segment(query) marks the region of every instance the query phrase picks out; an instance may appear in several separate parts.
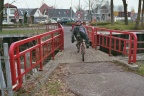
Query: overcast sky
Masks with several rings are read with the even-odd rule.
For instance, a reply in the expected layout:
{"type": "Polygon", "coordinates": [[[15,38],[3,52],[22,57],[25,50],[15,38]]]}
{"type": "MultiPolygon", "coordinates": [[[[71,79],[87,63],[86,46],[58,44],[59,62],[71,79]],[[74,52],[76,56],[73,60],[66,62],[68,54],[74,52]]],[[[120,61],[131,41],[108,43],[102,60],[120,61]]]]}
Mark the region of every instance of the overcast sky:
{"type": "MultiPolygon", "coordinates": [[[[75,11],[75,6],[78,6],[79,2],[79,0],[8,0],[4,0],[4,3],[8,3],[6,2],[13,3],[11,2],[16,1],[12,4],[15,5],[19,8],[39,8],[42,4],[43,1],[49,6],[57,6],[57,8],[67,9],[71,7],[71,1],[72,3],[72,7],[75,11]]],[[[138,0],[127,0],[128,2],[128,12],[129,10],[130,12],[133,7],[137,13],[138,0]]],[[[114,0],[114,4],[115,6],[118,5],[123,5],[122,0],[114,0]]],[[[84,2],[89,0],[80,0],[81,6],[87,8],[84,6],[87,6],[86,2],[84,2]]]]}

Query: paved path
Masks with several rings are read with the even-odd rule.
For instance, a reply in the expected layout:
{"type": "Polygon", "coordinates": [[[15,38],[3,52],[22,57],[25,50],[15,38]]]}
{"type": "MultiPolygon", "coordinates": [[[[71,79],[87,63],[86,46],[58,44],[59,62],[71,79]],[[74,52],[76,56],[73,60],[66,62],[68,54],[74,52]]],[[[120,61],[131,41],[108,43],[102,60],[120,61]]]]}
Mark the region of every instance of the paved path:
{"type": "Polygon", "coordinates": [[[44,69],[44,76],[47,77],[46,75],[50,74],[60,63],[61,65],[61,66],[65,67],[66,72],[70,73],[64,78],[69,89],[71,91],[78,96],[144,96],[144,90],[143,92],[144,86],[144,78],[127,70],[128,69],[115,62],[118,59],[114,57],[110,57],[109,55],[102,52],[101,51],[90,48],[86,50],[85,61],[86,62],[82,62],[81,58],[81,54],[76,52],[75,42],[73,45],[70,41],[71,39],[70,27],[64,27],[65,31],[65,38],[64,36],[65,42],[65,50],[61,52],[60,52],[56,55],[55,60],[50,61],[44,69]]]}

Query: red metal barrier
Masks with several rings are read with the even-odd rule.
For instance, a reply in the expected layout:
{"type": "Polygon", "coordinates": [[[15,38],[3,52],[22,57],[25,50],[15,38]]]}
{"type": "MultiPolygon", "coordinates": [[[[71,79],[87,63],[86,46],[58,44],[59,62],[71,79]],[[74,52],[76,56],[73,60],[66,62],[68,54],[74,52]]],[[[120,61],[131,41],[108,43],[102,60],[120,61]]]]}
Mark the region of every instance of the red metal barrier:
{"type": "Polygon", "coordinates": [[[85,27],[87,31],[88,36],[92,44],[93,49],[95,45],[95,41],[94,38],[95,38],[94,35],[95,37],[94,32],[94,27],[90,26],[85,26],[85,27]]]}
{"type": "Polygon", "coordinates": [[[58,29],[57,23],[49,23],[47,24],[46,25],[46,31],[55,30],[53,29],[58,29]]]}
{"type": "Polygon", "coordinates": [[[88,26],[86,26],[88,33],[90,39],[93,44],[92,43],[93,47],[95,47],[97,50],[97,46],[100,46],[108,49],[109,51],[109,55],[111,55],[111,51],[115,51],[119,53],[121,53],[128,56],[129,58],[128,63],[134,63],[136,62],[137,46],[137,38],[136,34],[130,33],[132,32],[126,32],[115,30],[110,30],[103,28],[95,28],[93,32],[92,27],[88,26]],[[115,35],[118,34],[123,34],[127,36],[127,38],[123,38],[114,36],[115,33],[115,35]],[[92,31],[88,31],[90,30],[87,28],[91,28],[92,31]]]}
{"type": "Polygon", "coordinates": [[[53,59],[54,57],[54,52],[59,49],[62,50],[64,49],[64,33],[62,26],[57,24],[57,29],[53,30],[54,31],[46,32],[46,33],[34,36],[20,41],[12,43],[9,50],[10,60],[11,72],[12,80],[12,84],[15,85],[16,85],[15,90],[16,90],[22,86],[23,80],[22,81],[23,76],[34,68],[39,66],[39,70],[42,70],[43,68],[43,64],[42,64],[44,60],[48,57],[52,55],[53,59]],[[21,69],[23,66],[24,71],[22,73],[21,69]],[[29,54],[29,59],[27,59],[27,54],[29,54]],[[24,46],[28,48],[23,48],[24,46]],[[27,62],[29,62],[29,66],[28,64],[27,62]]]}

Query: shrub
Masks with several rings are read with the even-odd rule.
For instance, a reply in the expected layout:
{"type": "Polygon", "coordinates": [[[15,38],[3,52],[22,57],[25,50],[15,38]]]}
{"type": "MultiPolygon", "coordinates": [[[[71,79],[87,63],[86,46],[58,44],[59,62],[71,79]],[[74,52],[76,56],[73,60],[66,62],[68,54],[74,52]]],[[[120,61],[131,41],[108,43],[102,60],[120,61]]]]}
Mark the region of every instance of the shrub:
{"type": "Polygon", "coordinates": [[[69,22],[67,23],[66,24],[66,25],[71,26],[76,23],[74,22],[69,22]]]}
{"type": "MultiPolygon", "coordinates": [[[[97,26],[98,27],[110,29],[117,30],[135,30],[135,22],[129,22],[129,25],[125,25],[124,22],[120,21],[116,22],[115,21],[114,25],[110,25],[112,24],[109,22],[101,22],[97,23],[96,27],[97,26]]],[[[139,26],[138,30],[143,30],[144,28],[141,26],[139,26]]]]}

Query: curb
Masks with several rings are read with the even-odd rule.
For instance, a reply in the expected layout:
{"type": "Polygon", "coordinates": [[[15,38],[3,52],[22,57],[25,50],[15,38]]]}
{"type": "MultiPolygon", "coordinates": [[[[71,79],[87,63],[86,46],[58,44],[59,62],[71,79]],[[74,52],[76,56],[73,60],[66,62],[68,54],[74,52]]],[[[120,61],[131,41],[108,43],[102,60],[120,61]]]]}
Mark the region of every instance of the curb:
{"type": "Polygon", "coordinates": [[[134,63],[135,64],[128,64],[126,61],[122,60],[114,60],[114,62],[117,62],[129,68],[130,69],[135,71],[138,70],[139,66],[138,65],[134,63]]]}

